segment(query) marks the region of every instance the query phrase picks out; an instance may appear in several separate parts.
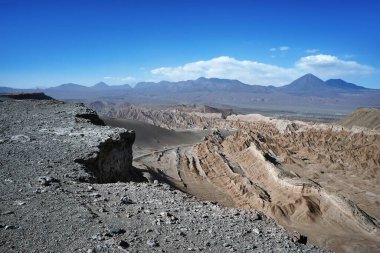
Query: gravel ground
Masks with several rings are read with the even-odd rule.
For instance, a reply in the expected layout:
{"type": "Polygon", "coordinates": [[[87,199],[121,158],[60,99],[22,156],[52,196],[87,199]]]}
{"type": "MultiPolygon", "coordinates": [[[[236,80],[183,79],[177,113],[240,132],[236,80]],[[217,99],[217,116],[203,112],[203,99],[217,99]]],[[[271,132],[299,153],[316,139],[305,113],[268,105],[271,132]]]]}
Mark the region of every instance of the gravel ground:
{"type": "Polygon", "coordinates": [[[314,246],[299,243],[303,238],[297,233],[290,234],[261,213],[222,207],[215,203],[203,202],[157,181],[150,183],[124,182],[101,184],[90,183],[92,178],[86,171],[83,165],[74,161],[99,154],[99,144],[127,130],[95,125],[89,121],[99,123],[94,113],[80,104],[64,103],[52,100],[13,100],[0,97],[0,168],[0,252],[191,252],[329,252],[314,246]]]}

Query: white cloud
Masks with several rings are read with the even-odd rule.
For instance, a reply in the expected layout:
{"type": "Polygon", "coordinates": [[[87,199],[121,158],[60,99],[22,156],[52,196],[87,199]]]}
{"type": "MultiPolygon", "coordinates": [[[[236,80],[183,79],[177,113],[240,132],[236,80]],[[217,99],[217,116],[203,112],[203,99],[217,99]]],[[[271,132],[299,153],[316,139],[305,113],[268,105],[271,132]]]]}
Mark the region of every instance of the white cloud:
{"type": "Polygon", "coordinates": [[[358,63],[354,61],[345,61],[340,59],[335,56],[319,54],[300,58],[291,68],[286,68],[275,65],[267,64],[255,61],[245,60],[240,60],[227,56],[222,56],[204,61],[191,62],[181,66],[173,67],[162,67],[151,70],[151,73],[157,78],[173,81],[195,79],[201,77],[213,77],[231,79],[236,79],[249,84],[272,85],[280,85],[287,84],[302,75],[308,73],[312,73],[324,79],[333,78],[343,78],[349,76],[358,76],[371,74],[375,71],[372,67],[358,63]]]}
{"type": "Polygon", "coordinates": [[[287,46],[282,46],[278,48],[280,49],[278,50],[283,51],[288,51],[290,48],[287,46]]]}
{"type": "Polygon", "coordinates": [[[335,56],[319,54],[320,55],[314,55],[303,57],[296,63],[295,67],[305,72],[309,72],[314,74],[323,78],[340,78],[350,76],[359,76],[371,74],[375,71],[373,67],[355,62],[356,61],[348,61],[342,60],[335,56]]]}
{"type": "Polygon", "coordinates": [[[317,49],[307,49],[305,52],[309,54],[314,54],[319,52],[321,50],[317,49]]]}
{"type": "Polygon", "coordinates": [[[206,78],[214,77],[230,79],[237,79],[243,82],[251,84],[260,84],[265,85],[282,84],[287,83],[297,76],[293,69],[288,69],[273,65],[253,61],[243,60],[239,60],[226,56],[222,56],[205,61],[199,61],[186,64],[182,66],[174,67],[163,67],[151,70],[151,73],[158,76],[171,80],[182,80],[195,79],[201,77],[208,77],[206,78]]]}
{"type": "Polygon", "coordinates": [[[274,52],[276,51],[276,48],[270,48],[269,51],[274,52]]]}

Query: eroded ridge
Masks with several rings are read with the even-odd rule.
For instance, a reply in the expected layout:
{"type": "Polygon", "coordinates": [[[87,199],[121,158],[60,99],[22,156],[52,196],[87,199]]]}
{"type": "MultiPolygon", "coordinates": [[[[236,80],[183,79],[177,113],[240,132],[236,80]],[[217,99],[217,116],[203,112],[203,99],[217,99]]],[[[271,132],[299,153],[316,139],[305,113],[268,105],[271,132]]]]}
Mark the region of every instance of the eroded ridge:
{"type": "MultiPolygon", "coordinates": [[[[308,175],[316,172],[321,168],[340,168],[347,173],[355,173],[364,180],[369,175],[373,175],[369,180],[376,184],[379,174],[371,174],[373,170],[378,172],[379,160],[379,136],[374,134],[355,133],[322,128],[297,127],[280,129],[276,125],[261,121],[253,127],[249,125],[226,138],[217,131],[195,146],[166,151],[156,154],[157,160],[146,158],[143,162],[167,175],[169,179],[185,191],[206,199],[218,200],[223,203],[247,209],[261,210],[289,229],[294,229],[306,235],[318,244],[330,247],[338,252],[373,252],[379,250],[379,221],[364,211],[345,196],[347,192],[336,194],[329,190],[324,181],[312,179],[308,175]]],[[[367,210],[374,210],[365,205],[367,210]]]]}

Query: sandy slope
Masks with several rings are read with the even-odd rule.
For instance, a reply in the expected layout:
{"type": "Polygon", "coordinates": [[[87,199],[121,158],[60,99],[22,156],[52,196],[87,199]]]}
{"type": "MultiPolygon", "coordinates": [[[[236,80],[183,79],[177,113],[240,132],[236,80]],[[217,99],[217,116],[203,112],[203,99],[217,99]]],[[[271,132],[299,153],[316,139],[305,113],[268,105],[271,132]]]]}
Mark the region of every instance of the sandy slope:
{"type": "Polygon", "coordinates": [[[363,127],[375,130],[380,131],[380,109],[378,108],[361,108],[357,110],[356,110],[349,115],[340,120],[338,123],[340,125],[351,128],[354,127],[363,127]]]}
{"type": "Polygon", "coordinates": [[[134,146],[135,157],[144,154],[149,153],[154,151],[171,147],[175,146],[184,145],[194,144],[199,142],[207,135],[211,133],[211,130],[196,130],[178,131],[170,130],[143,122],[139,121],[123,119],[118,119],[106,117],[100,117],[107,125],[115,127],[122,127],[128,129],[133,129],[136,134],[136,140],[134,146]]]}

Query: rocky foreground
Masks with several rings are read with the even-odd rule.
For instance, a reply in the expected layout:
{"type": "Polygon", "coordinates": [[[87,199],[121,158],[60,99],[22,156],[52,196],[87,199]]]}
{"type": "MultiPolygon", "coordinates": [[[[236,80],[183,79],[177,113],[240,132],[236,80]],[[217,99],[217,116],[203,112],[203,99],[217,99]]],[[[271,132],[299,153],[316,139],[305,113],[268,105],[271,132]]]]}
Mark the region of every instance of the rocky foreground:
{"type": "Polygon", "coordinates": [[[52,100],[17,100],[0,97],[0,252],[186,252],[190,251],[221,252],[327,252],[327,250],[304,244],[307,239],[296,233],[289,233],[260,212],[222,207],[214,203],[200,201],[165,184],[159,182],[147,183],[141,172],[132,166],[132,147],[135,136],[133,132],[123,129],[104,126],[95,113],[82,105],[65,103],[52,100]]]}

